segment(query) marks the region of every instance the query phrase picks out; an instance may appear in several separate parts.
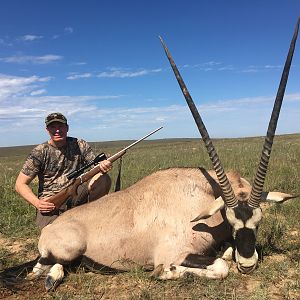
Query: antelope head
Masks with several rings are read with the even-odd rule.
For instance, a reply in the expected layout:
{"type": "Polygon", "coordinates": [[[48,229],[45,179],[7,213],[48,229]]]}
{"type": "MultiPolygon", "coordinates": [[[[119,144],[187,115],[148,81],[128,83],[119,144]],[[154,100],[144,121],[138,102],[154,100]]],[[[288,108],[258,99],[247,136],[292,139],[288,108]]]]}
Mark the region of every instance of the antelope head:
{"type": "Polygon", "coordinates": [[[160,39],[177,80],[192,114],[206,147],[218,179],[222,192],[222,196],[215,200],[211,207],[193,220],[191,221],[196,221],[211,216],[221,209],[225,208],[226,216],[228,221],[232,227],[232,235],[235,242],[235,257],[239,271],[243,273],[249,274],[256,268],[258,260],[258,255],[256,249],[256,239],[258,227],[262,217],[262,212],[260,206],[261,200],[267,200],[281,202],[294,197],[288,194],[278,193],[264,193],[263,188],[276,129],[278,119],[290,68],[295,46],[298,33],[300,17],[297,22],[295,30],[290,46],[276,97],[263,148],[257,171],[251,191],[244,197],[243,201],[239,201],[239,197],[234,191],[226,175],[219,158],[200,115],[186,86],[165,44],[161,37],[160,39]]]}

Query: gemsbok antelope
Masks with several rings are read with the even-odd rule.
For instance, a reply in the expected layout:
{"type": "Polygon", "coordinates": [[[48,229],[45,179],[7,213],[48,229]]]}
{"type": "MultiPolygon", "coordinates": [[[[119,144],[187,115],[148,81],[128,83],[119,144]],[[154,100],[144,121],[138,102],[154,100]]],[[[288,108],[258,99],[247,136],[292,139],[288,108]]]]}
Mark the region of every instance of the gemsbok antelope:
{"type": "Polygon", "coordinates": [[[258,226],[262,217],[260,202],[266,200],[282,202],[294,197],[290,195],[277,192],[263,192],[263,187],[280,110],[297,37],[299,25],[298,20],[289,50],[275,102],[253,187],[236,172],[225,173],[211,140],[194,103],[167,48],[161,39],[165,51],[201,134],[212,162],[214,170],[210,171],[200,168],[173,168],[155,172],[122,191],[110,194],[100,199],[65,212],[51,224],[42,230],[38,246],[41,257],[28,278],[34,278],[46,273],[45,288],[49,290],[56,287],[64,276],[63,266],[80,257],[85,257],[98,265],[105,266],[118,270],[128,270],[132,265],[151,266],[157,276],[162,279],[171,279],[178,278],[189,272],[210,278],[223,278],[227,276],[229,269],[224,256],[220,258],[213,257],[212,249],[217,249],[224,241],[233,240],[234,254],[238,269],[243,273],[249,274],[257,267],[258,256],[255,246],[258,226]]]}

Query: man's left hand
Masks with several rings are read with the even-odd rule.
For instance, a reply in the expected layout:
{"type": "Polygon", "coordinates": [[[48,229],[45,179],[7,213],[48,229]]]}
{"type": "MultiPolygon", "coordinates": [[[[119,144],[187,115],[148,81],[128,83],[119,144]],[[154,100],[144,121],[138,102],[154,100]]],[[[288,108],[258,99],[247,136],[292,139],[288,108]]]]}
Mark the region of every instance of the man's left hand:
{"type": "Polygon", "coordinates": [[[106,173],[112,169],[112,163],[108,160],[104,160],[100,162],[99,165],[100,170],[102,173],[106,173]]]}

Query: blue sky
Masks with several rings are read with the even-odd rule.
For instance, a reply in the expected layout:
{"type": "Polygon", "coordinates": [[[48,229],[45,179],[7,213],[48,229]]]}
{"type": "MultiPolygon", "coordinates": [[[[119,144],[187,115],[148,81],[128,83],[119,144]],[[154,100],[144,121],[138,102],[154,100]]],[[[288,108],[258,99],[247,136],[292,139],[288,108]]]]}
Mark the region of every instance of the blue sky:
{"type": "MultiPolygon", "coordinates": [[[[250,1],[232,0],[184,0],[164,0],[73,1],[69,0],[27,1],[5,0],[1,2],[0,19],[0,146],[35,144],[45,141],[48,137],[44,127],[44,118],[49,112],[59,111],[67,116],[70,126],[70,135],[83,138],[89,141],[101,141],[127,139],[136,139],[160,126],[165,127],[152,138],[187,137],[199,137],[198,132],[157,36],[162,36],[170,51],[203,118],[211,137],[238,137],[264,135],[266,130],[284,64],[298,15],[300,15],[300,2],[295,0],[254,0],[250,1]]],[[[300,44],[296,48],[278,127],[277,134],[300,132],[299,124],[300,114],[300,44]]]]}

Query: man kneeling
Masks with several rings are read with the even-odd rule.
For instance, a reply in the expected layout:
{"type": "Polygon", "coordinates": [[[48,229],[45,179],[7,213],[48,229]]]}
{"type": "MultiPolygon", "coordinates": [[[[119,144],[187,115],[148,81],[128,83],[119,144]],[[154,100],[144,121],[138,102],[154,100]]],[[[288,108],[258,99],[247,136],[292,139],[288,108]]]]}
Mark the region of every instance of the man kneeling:
{"type": "Polygon", "coordinates": [[[107,173],[112,167],[111,161],[104,160],[99,163],[99,168],[103,174],[99,173],[88,182],[81,184],[78,189],[76,197],[72,199],[68,199],[59,209],[56,209],[54,204],[47,201],[47,199],[68,186],[70,182],[67,178],[68,174],[82,167],[88,162],[95,158],[93,151],[85,140],[67,136],[69,128],[66,117],[60,113],[51,113],[45,118],[46,129],[50,137],[48,141],[36,146],[31,152],[27,158],[16,180],[15,189],[26,201],[35,206],[37,210],[36,221],[40,229],[53,222],[60,214],[73,207],[99,198],[105,195],[109,192],[111,184],[111,179],[107,173]],[[30,184],[37,175],[39,181],[38,196],[35,195],[30,186],[30,184]]]}

